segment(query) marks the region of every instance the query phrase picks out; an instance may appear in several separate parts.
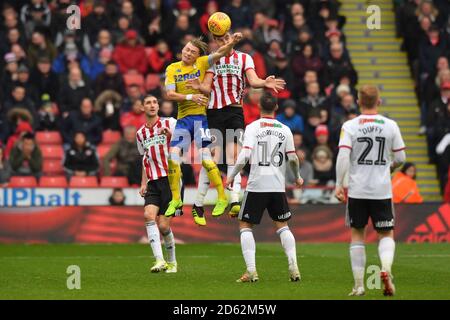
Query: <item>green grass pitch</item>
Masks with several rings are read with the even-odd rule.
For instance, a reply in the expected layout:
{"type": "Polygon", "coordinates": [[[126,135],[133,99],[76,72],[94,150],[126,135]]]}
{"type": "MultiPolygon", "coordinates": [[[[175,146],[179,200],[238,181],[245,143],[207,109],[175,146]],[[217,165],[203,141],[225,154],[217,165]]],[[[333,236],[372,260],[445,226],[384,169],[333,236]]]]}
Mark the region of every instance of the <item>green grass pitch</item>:
{"type": "MultiPolygon", "coordinates": [[[[257,265],[260,281],[256,283],[234,283],[244,270],[244,264],[239,244],[186,244],[177,246],[178,274],[150,274],[149,269],[153,261],[149,246],[141,244],[123,245],[78,245],[74,244],[42,245],[0,245],[0,299],[192,299],[196,300],[211,299],[349,299],[347,295],[352,286],[352,281],[347,244],[298,244],[297,249],[302,281],[294,283],[288,281],[287,262],[279,243],[257,243],[257,265]],[[69,265],[78,265],[81,269],[81,290],[68,290],[66,284],[67,277],[66,270],[69,265]]],[[[394,299],[450,299],[449,283],[450,277],[450,244],[397,244],[396,258],[393,270],[398,293],[394,299]]],[[[378,264],[376,244],[367,245],[367,265],[378,264]]],[[[366,296],[358,299],[392,299],[383,297],[380,289],[366,290],[366,296]]]]}

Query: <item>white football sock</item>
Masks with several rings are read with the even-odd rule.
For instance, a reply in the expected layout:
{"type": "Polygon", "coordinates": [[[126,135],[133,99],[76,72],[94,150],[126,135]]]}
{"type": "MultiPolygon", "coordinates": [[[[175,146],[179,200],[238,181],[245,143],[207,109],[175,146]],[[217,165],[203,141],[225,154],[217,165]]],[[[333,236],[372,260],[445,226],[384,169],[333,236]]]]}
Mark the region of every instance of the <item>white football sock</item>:
{"type": "Polygon", "coordinates": [[[163,237],[168,257],[167,261],[171,263],[172,263],[176,262],[175,247],[175,241],[173,233],[171,229],[169,227],[169,230],[165,233],[163,233],[163,237]]]}
{"type": "Polygon", "coordinates": [[[249,272],[255,272],[256,270],[255,254],[256,250],[256,246],[252,231],[253,230],[249,228],[245,228],[240,230],[240,235],[241,245],[242,251],[247,268],[248,273],[249,272]]]}
{"type": "Polygon", "coordinates": [[[199,173],[198,181],[198,185],[196,198],[194,204],[199,207],[203,207],[205,197],[209,188],[210,183],[209,179],[207,175],[206,169],[202,166],[202,167],[199,173]]]}
{"type": "Polygon", "coordinates": [[[146,222],[146,225],[147,233],[150,245],[154,256],[156,260],[164,260],[161,245],[160,237],[160,233],[155,221],[148,221],[150,222],[146,222]]]}
{"type": "MultiPolygon", "coordinates": [[[[232,203],[239,202],[239,198],[241,189],[241,175],[239,172],[235,177],[232,185],[232,189],[230,193],[230,203],[232,203]]],[[[228,165],[227,168],[227,176],[230,176],[234,169],[235,165],[228,165]]]]}
{"type": "Polygon", "coordinates": [[[364,280],[366,260],[365,245],[363,242],[352,242],[350,245],[350,254],[352,270],[354,278],[355,284],[355,288],[364,287],[364,280]]]}
{"type": "Polygon", "coordinates": [[[383,237],[379,242],[378,249],[379,255],[381,262],[382,267],[381,265],[382,270],[391,273],[391,268],[393,263],[395,248],[395,241],[390,237],[383,237]]]}
{"type": "Polygon", "coordinates": [[[277,233],[280,237],[281,243],[286,255],[288,259],[289,268],[297,267],[296,245],[295,239],[293,235],[288,226],[281,228],[277,230],[277,233]]]}

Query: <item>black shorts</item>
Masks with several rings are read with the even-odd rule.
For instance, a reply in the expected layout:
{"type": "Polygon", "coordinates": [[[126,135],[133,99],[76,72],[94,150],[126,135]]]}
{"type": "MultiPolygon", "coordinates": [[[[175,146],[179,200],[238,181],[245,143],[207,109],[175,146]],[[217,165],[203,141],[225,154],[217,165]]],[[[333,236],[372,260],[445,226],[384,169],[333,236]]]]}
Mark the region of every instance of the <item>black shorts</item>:
{"type": "Polygon", "coordinates": [[[168,179],[168,177],[162,177],[162,178],[155,180],[148,181],[147,186],[147,191],[144,197],[145,201],[145,206],[150,205],[154,205],[159,207],[158,215],[164,215],[168,207],[168,205],[172,198],[172,195],[168,179]]]}
{"type": "Polygon", "coordinates": [[[349,197],[347,202],[346,219],[346,225],[355,228],[364,228],[368,223],[369,216],[370,217],[375,230],[393,230],[395,222],[393,204],[391,199],[383,199],[379,200],[371,199],[357,199],[349,197]]]}
{"type": "Polygon", "coordinates": [[[245,191],[243,199],[241,209],[238,216],[239,220],[253,224],[259,224],[266,208],[270,216],[273,221],[283,222],[289,220],[292,215],[290,211],[286,196],[284,192],[251,192],[245,191]]]}
{"type": "Polygon", "coordinates": [[[242,145],[243,141],[243,136],[245,125],[244,121],[244,117],[242,107],[237,107],[227,106],[220,109],[207,109],[207,115],[208,125],[211,132],[213,143],[215,140],[215,136],[214,131],[218,130],[222,135],[225,146],[226,140],[226,130],[230,129],[234,130],[234,142],[242,145]]]}

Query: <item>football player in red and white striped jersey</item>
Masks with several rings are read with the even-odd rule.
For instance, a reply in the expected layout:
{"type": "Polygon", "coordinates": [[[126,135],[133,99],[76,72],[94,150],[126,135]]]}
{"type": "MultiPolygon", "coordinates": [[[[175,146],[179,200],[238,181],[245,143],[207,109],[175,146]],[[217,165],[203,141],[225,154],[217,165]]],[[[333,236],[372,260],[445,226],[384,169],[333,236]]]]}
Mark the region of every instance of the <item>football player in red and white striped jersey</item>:
{"type": "Polygon", "coordinates": [[[168,180],[168,156],[170,139],[176,123],[175,118],[161,118],[158,116],[159,104],[157,98],[151,95],[147,95],[143,100],[142,107],[148,121],[136,132],[137,145],[139,152],[143,157],[143,165],[140,195],[145,198],[144,214],[149,242],[156,261],[150,272],[157,272],[164,271],[168,273],[173,273],[177,272],[177,264],[175,254],[175,243],[173,234],[170,227],[170,223],[171,217],[166,217],[164,214],[172,197],[171,191],[168,180]],[[160,237],[160,232],[163,236],[168,256],[167,263],[162,252],[160,237]]]}
{"type": "MultiPolygon", "coordinates": [[[[208,124],[213,137],[220,133],[224,142],[221,146],[216,143],[213,147],[214,159],[215,163],[227,163],[227,175],[229,176],[233,170],[236,157],[240,150],[245,125],[242,107],[242,102],[246,80],[253,88],[266,88],[278,91],[284,89],[285,81],[271,76],[261,80],[256,74],[253,60],[251,56],[237,50],[233,50],[228,56],[223,57],[210,68],[201,83],[196,79],[188,81],[188,85],[195,89],[199,89],[206,94],[210,94],[210,100],[208,105],[207,116],[208,124]],[[228,136],[233,139],[227,139],[227,130],[231,130],[228,136]],[[226,158],[221,154],[224,149],[226,158]]],[[[204,216],[203,201],[209,187],[209,182],[205,170],[200,171],[197,197],[192,210],[199,216],[204,216]]],[[[239,173],[234,180],[231,190],[230,200],[231,204],[229,214],[236,217],[240,210],[239,197],[241,186],[241,177],[239,173]]],[[[221,37],[213,36],[214,40],[219,47],[231,42],[232,38],[230,31],[221,37]]]]}

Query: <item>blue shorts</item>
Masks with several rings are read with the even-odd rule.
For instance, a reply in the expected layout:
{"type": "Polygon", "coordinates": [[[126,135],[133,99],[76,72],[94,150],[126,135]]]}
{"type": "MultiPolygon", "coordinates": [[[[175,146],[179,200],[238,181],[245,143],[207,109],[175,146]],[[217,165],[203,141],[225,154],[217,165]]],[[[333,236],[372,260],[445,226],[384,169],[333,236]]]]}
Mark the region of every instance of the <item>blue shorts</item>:
{"type": "Polygon", "coordinates": [[[188,150],[193,139],[197,147],[198,148],[206,148],[211,142],[211,137],[210,132],[208,126],[207,117],[204,115],[192,115],[179,119],[178,119],[173,133],[170,145],[172,147],[178,147],[184,150],[188,150]]]}

